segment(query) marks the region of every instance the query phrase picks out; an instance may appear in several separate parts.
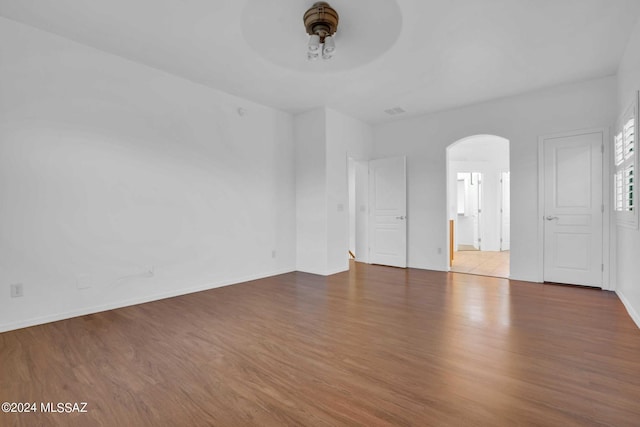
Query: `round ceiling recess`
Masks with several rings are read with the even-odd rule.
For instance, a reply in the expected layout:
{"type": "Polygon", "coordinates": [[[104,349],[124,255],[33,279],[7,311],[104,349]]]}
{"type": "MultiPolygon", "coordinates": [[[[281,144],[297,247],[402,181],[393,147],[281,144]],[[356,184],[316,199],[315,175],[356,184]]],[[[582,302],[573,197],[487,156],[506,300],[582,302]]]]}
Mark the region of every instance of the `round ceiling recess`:
{"type": "Polygon", "coordinates": [[[332,3],[294,0],[248,0],[242,15],[242,33],[245,40],[256,53],[271,63],[289,69],[305,72],[337,72],[359,67],[368,63],[379,57],[392,47],[399,36],[402,24],[402,18],[399,6],[395,0],[331,0],[332,3]],[[307,45],[309,34],[332,35],[335,40],[336,54],[328,61],[307,61],[307,45]]]}

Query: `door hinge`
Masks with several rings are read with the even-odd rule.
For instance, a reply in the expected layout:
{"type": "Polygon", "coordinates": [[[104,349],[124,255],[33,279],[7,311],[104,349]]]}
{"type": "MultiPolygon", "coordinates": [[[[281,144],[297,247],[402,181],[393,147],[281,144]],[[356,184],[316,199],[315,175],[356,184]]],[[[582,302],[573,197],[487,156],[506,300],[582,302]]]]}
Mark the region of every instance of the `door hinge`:
{"type": "Polygon", "coordinates": [[[604,264],[601,264],[601,271],[604,271],[604,264]]]}
{"type": "Polygon", "coordinates": [[[601,148],[601,153],[605,154],[604,153],[604,146],[602,143],[601,148]]]}
{"type": "Polygon", "coordinates": [[[604,213],[604,204],[602,204],[601,207],[601,212],[604,213]]]}

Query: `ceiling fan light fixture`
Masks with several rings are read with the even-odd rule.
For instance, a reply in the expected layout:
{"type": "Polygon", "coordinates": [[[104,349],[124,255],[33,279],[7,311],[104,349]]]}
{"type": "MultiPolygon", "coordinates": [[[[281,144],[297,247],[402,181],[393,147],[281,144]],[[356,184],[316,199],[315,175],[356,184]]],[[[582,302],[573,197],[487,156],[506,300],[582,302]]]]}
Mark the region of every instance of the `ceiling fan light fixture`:
{"type": "Polygon", "coordinates": [[[312,7],[305,12],[303,19],[306,31],[310,36],[307,59],[312,60],[318,59],[311,54],[321,50],[323,59],[331,59],[335,51],[335,42],[333,36],[336,32],[338,27],[339,17],[338,13],[326,2],[315,2],[312,7]]]}

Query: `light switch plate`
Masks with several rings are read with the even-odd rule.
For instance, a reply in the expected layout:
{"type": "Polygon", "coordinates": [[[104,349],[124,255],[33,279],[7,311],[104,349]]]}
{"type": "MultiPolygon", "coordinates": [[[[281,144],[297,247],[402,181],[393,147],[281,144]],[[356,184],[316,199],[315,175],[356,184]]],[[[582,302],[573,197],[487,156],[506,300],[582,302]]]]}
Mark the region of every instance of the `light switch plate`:
{"type": "Polygon", "coordinates": [[[10,285],[10,289],[11,297],[13,298],[22,297],[24,296],[24,292],[23,285],[22,283],[15,283],[17,284],[12,284],[10,285]]]}

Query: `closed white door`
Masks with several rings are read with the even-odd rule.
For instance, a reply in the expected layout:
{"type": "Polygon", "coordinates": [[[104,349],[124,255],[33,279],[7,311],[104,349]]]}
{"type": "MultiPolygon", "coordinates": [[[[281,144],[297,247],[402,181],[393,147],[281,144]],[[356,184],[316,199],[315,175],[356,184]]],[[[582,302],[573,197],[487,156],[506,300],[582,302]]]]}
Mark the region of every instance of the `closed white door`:
{"type": "Polygon", "coordinates": [[[502,251],[506,251],[510,250],[510,172],[503,172],[500,174],[501,202],[500,212],[501,220],[501,226],[500,249],[502,251]]]}
{"type": "Polygon", "coordinates": [[[603,202],[602,193],[602,156],[603,132],[592,132],[584,133],[576,132],[556,137],[548,137],[543,140],[544,176],[544,281],[601,287],[602,283],[603,202]]]}
{"type": "Polygon", "coordinates": [[[370,161],[369,165],[370,187],[370,263],[401,267],[406,267],[407,261],[406,235],[407,231],[406,196],[406,160],[404,156],[395,158],[381,159],[370,161]]]}

